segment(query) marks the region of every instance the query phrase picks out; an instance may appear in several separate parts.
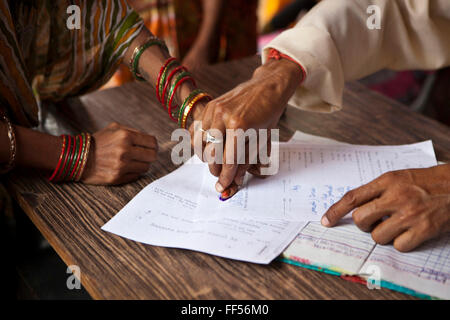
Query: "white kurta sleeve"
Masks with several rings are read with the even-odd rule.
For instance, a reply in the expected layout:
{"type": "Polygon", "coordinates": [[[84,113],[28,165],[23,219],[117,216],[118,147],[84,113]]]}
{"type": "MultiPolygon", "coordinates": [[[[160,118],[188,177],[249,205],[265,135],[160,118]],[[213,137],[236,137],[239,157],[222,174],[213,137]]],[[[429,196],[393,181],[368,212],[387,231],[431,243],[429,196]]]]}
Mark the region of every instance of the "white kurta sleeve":
{"type": "Polygon", "coordinates": [[[306,78],[289,102],[293,105],[304,110],[329,112],[341,109],[343,90],[345,81],[358,79],[385,68],[395,70],[418,69],[435,69],[450,65],[450,0],[323,0],[303,17],[296,26],[280,34],[263,49],[263,64],[267,58],[269,49],[273,48],[293,58],[303,66],[306,72],[306,78]],[[367,11],[370,5],[376,5],[380,10],[380,29],[370,29],[366,23],[375,11],[367,11]]]}

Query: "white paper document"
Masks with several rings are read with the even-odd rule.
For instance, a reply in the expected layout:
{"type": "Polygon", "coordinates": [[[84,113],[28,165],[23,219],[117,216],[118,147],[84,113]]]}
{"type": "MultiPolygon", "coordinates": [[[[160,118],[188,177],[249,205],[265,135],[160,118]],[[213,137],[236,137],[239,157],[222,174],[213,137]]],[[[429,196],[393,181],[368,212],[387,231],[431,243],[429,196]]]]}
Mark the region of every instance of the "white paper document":
{"type": "Polygon", "coordinates": [[[319,220],[322,214],[348,190],[370,181],[386,171],[413,167],[417,168],[435,165],[436,161],[431,141],[401,146],[358,146],[342,143],[335,143],[331,140],[318,137],[306,144],[303,139],[310,139],[309,135],[296,133],[293,143],[280,143],[280,169],[277,175],[261,180],[247,177],[246,185],[230,200],[221,203],[214,188],[216,180],[209,172],[207,166],[195,158],[168,175],[148,185],[101,229],[129,239],[152,245],[188,249],[233,259],[266,264],[272,261],[295,239],[296,246],[291,245],[288,250],[294,250],[296,254],[307,253],[312,255],[308,258],[325,262],[326,256],[333,252],[335,258],[343,263],[342,267],[352,272],[360,269],[375,246],[369,234],[359,231],[350,221],[347,226],[328,229],[313,221],[319,220]],[[308,241],[314,233],[323,233],[325,229],[331,240],[327,242],[308,241]],[[324,251],[316,248],[323,244],[324,251]],[[333,249],[326,248],[333,242],[333,249]]]}
{"type": "MultiPolygon", "coordinates": [[[[340,221],[338,225],[332,228],[323,227],[319,222],[309,222],[302,230],[283,253],[283,257],[305,264],[313,265],[350,275],[362,275],[367,274],[376,267],[379,271],[379,275],[382,280],[422,293],[445,299],[450,299],[450,234],[444,235],[439,238],[427,242],[412,252],[404,253],[399,252],[391,245],[378,245],[372,240],[371,235],[358,229],[354,224],[351,218],[345,218],[340,221]]],[[[311,135],[297,131],[290,141],[308,143],[341,145],[345,143],[330,139],[311,135]]]]}
{"type": "Polygon", "coordinates": [[[279,144],[279,173],[261,180],[247,175],[243,186],[237,194],[229,200],[222,202],[217,201],[218,195],[214,188],[217,178],[207,174],[203,175],[203,184],[199,199],[196,218],[204,219],[203,212],[214,207],[214,214],[209,215],[208,219],[215,219],[225,217],[298,221],[319,221],[328,208],[340,199],[348,191],[371,181],[386,172],[400,169],[429,167],[437,164],[431,141],[399,146],[373,146],[340,144],[324,144],[323,141],[315,144],[292,142],[279,144]]]}
{"type": "MultiPolygon", "coordinates": [[[[282,221],[265,221],[224,218],[213,220],[207,219],[194,221],[194,213],[198,203],[197,197],[200,191],[199,175],[204,174],[205,164],[195,164],[190,163],[182,166],[170,174],[154,182],[146,187],[134,198],[114,217],[101,229],[129,239],[153,245],[189,249],[228,258],[264,264],[269,263],[283,251],[306,223],[302,222],[282,221]]],[[[211,211],[210,207],[203,215],[207,216],[211,211]]]]}
{"type": "Polygon", "coordinates": [[[450,234],[443,235],[439,238],[426,242],[411,252],[405,253],[399,252],[391,245],[377,245],[372,239],[370,233],[363,232],[356,227],[351,219],[344,219],[336,226],[332,228],[323,227],[319,222],[309,222],[302,230],[295,239],[283,253],[283,257],[305,264],[319,267],[350,275],[362,275],[363,279],[377,269],[380,279],[428,295],[450,300],[450,234]]]}

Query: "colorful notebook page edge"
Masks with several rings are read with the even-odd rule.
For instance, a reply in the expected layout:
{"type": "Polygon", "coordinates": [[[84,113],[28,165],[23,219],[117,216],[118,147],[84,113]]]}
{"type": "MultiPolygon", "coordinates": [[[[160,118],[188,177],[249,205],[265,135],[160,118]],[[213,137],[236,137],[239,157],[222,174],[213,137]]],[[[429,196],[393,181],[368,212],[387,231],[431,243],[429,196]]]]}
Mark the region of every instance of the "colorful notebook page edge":
{"type": "MultiPolygon", "coordinates": [[[[341,278],[345,280],[359,283],[366,284],[366,279],[356,276],[348,276],[345,271],[341,270],[338,268],[321,266],[310,263],[304,263],[290,257],[286,257],[280,256],[277,260],[296,266],[333,275],[341,278]],[[348,278],[357,278],[362,281],[355,281],[348,278]]],[[[385,280],[380,280],[380,286],[391,290],[410,295],[421,299],[428,300],[440,300],[440,298],[421,293],[416,291],[412,289],[407,288],[385,280]]]]}

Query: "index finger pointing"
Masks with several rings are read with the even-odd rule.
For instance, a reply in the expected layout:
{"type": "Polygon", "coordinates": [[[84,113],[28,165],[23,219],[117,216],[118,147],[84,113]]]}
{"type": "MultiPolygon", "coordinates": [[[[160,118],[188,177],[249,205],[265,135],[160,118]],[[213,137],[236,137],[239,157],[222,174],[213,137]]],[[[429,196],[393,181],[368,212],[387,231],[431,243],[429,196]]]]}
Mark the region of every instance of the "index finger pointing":
{"type": "Polygon", "coordinates": [[[344,195],[343,198],[330,207],[324,215],[321,220],[322,225],[329,227],[333,226],[343,217],[348,213],[354,209],[371,200],[380,196],[383,191],[383,187],[380,185],[379,180],[375,180],[356,189],[351,190],[344,195]]]}
{"type": "MultiPolygon", "coordinates": [[[[221,169],[220,176],[219,174],[219,179],[216,185],[216,190],[219,192],[223,192],[233,181],[235,179],[238,167],[237,160],[237,137],[227,137],[225,143],[225,148],[223,154],[223,163],[221,169]]],[[[227,131],[227,135],[229,135],[229,131],[227,131]]]]}

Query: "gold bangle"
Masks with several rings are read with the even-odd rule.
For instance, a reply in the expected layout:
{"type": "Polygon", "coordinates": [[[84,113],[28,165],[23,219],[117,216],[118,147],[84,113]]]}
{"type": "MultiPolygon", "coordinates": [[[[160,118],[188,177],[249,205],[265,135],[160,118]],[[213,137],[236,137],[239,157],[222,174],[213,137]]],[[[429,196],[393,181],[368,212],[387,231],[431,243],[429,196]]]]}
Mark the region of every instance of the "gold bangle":
{"type": "Polygon", "coordinates": [[[181,122],[181,128],[185,128],[186,126],[186,124],[187,118],[191,110],[198,101],[206,97],[210,98],[211,100],[211,96],[209,94],[205,93],[200,93],[192,99],[184,110],[181,122]]]}
{"type": "Polygon", "coordinates": [[[6,115],[2,114],[1,116],[2,120],[6,123],[7,127],[7,133],[10,143],[10,158],[7,164],[0,168],[0,173],[2,174],[6,173],[10,171],[14,168],[16,156],[16,151],[17,149],[15,132],[13,127],[10,121],[6,116],[6,115]]]}
{"type": "MultiPolygon", "coordinates": [[[[132,55],[129,62],[129,66],[130,72],[133,68],[133,63],[137,54],[139,51],[141,47],[142,46],[136,46],[133,51],[132,55]]],[[[154,36],[150,36],[149,39],[148,37],[144,43],[146,43],[150,41],[154,40],[157,38],[154,36]]]]}
{"type": "Polygon", "coordinates": [[[82,148],[79,161],[80,161],[77,165],[77,167],[72,179],[73,181],[77,181],[77,177],[78,178],[82,168],[83,162],[87,149],[87,140],[88,138],[86,133],[82,132],[81,134],[82,148]]]}
{"type": "Polygon", "coordinates": [[[84,170],[86,166],[87,161],[90,150],[91,139],[91,135],[88,133],[86,133],[87,139],[86,147],[85,151],[83,155],[83,158],[79,173],[78,174],[75,181],[79,182],[83,174],[84,170]]]}

